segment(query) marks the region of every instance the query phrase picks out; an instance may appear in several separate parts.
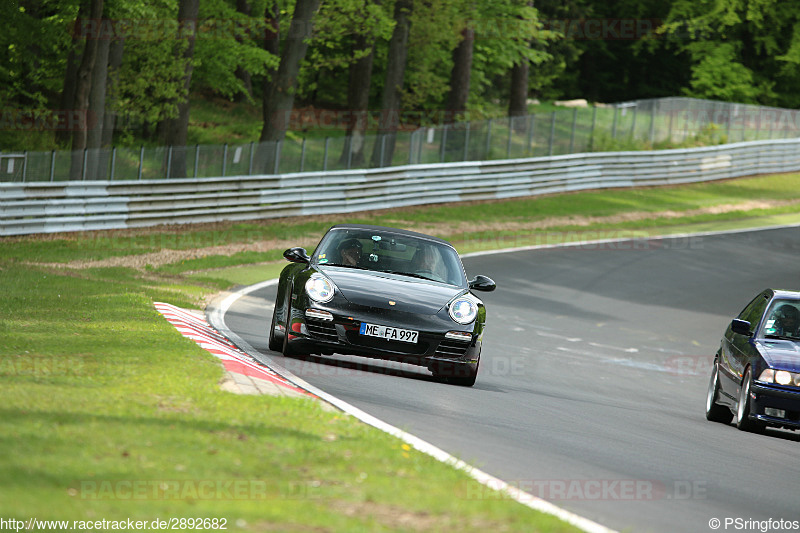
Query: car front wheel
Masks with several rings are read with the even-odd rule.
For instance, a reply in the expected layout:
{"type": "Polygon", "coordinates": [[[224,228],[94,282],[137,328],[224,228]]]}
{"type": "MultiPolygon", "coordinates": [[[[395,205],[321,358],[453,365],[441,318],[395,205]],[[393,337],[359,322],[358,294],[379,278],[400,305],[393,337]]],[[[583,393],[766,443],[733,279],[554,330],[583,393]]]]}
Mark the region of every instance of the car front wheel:
{"type": "Polygon", "coordinates": [[[750,419],[749,416],[751,412],[751,404],[750,391],[752,379],[752,373],[749,367],[745,373],[741,386],[737,410],[737,428],[743,431],[759,432],[764,429],[764,425],[750,419]]]}
{"type": "Polygon", "coordinates": [[[708,388],[706,407],[706,416],[707,420],[726,424],[730,423],[733,417],[733,413],[726,407],[715,403],[719,393],[719,362],[715,360],[708,388]]]}

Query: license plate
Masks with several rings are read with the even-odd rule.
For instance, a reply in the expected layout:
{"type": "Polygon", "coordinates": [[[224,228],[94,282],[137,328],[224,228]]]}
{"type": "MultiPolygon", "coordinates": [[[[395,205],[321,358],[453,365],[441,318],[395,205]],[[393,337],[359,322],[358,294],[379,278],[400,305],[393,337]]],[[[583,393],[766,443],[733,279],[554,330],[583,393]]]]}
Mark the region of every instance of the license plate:
{"type": "Polygon", "coordinates": [[[387,340],[397,341],[411,343],[416,343],[418,338],[418,332],[413,330],[409,330],[386,326],[362,323],[358,332],[362,335],[377,337],[383,338],[387,340]]]}

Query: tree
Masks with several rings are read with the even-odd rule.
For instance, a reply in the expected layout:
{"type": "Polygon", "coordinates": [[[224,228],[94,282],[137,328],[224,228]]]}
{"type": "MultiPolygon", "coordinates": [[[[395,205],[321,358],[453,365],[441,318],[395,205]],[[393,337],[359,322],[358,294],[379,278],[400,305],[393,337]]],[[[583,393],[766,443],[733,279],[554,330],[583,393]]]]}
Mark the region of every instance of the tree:
{"type": "MultiPolygon", "coordinates": [[[[279,68],[265,89],[263,100],[263,125],[260,137],[260,142],[271,142],[276,144],[284,139],[289,117],[293,106],[300,63],[306,54],[314,16],[322,0],[297,0],[294,10],[287,38],[281,51],[279,68]]],[[[263,157],[262,170],[267,173],[274,173],[276,150],[267,150],[263,157]]]]}
{"type": "Polygon", "coordinates": [[[378,133],[372,155],[372,166],[381,167],[391,162],[396,142],[396,133],[399,125],[400,115],[401,94],[405,75],[410,25],[410,16],[413,5],[412,0],[396,0],[394,12],[395,26],[389,44],[385,82],[382,95],[378,129],[378,133]]]}
{"type": "MultiPolygon", "coordinates": [[[[87,113],[89,106],[89,97],[91,89],[92,74],[100,42],[99,34],[88,35],[77,73],[75,89],[75,96],[72,111],[87,118],[79,122],[72,132],[72,153],[70,175],[71,179],[80,179],[83,173],[84,151],[87,147],[88,121],[87,113]]],[[[89,12],[91,21],[100,21],[103,13],[103,0],[86,0],[90,5],[89,12]]]]}
{"type": "Polygon", "coordinates": [[[794,107],[800,105],[800,31],[800,5],[793,2],[762,2],[735,0],[675,0],[672,4],[667,19],[661,31],[667,38],[666,43],[668,48],[689,54],[691,78],[684,92],[690,96],[739,102],[794,107]]]}
{"type": "MultiPolygon", "coordinates": [[[[193,66],[193,57],[197,32],[197,28],[199,9],[199,0],[180,0],[178,12],[178,45],[175,49],[176,56],[183,65],[183,96],[177,103],[177,116],[166,120],[164,126],[164,141],[169,146],[183,148],[187,143],[189,118],[190,112],[189,91],[191,86],[193,66]]],[[[171,161],[169,163],[169,177],[187,177],[186,151],[182,149],[173,150],[171,161]]]]}

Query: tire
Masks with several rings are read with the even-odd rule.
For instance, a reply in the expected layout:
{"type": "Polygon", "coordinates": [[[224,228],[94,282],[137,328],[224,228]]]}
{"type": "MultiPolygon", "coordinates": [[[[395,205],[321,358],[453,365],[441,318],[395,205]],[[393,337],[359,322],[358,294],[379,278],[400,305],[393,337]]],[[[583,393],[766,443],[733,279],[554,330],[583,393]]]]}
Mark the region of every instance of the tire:
{"type": "Polygon", "coordinates": [[[283,340],[280,351],[283,353],[284,357],[292,357],[298,355],[298,353],[292,347],[289,343],[289,336],[291,329],[291,305],[290,301],[287,301],[286,309],[286,313],[285,326],[283,340]]]}
{"type": "Polygon", "coordinates": [[[715,360],[708,388],[706,404],[706,418],[710,421],[728,424],[732,421],[733,415],[729,408],[716,403],[719,391],[719,365],[718,360],[715,360]]]}
{"type": "Polygon", "coordinates": [[[737,428],[743,431],[754,432],[760,432],[764,430],[764,425],[754,421],[749,418],[751,410],[751,405],[750,390],[752,379],[752,373],[749,367],[745,373],[740,390],[739,400],[737,408],[737,428]]]}
{"type": "Polygon", "coordinates": [[[273,311],[271,323],[268,340],[268,348],[272,351],[278,352],[282,352],[283,343],[275,337],[275,330],[277,323],[277,301],[275,307],[273,311]]]}
{"type": "Polygon", "coordinates": [[[476,382],[479,366],[479,359],[474,368],[471,368],[466,365],[449,363],[440,363],[433,366],[430,369],[436,379],[454,385],[468,387],[472,387],[476,382]],[[466,375],[459,375],[464,373],[466,368],[466,375]]]}

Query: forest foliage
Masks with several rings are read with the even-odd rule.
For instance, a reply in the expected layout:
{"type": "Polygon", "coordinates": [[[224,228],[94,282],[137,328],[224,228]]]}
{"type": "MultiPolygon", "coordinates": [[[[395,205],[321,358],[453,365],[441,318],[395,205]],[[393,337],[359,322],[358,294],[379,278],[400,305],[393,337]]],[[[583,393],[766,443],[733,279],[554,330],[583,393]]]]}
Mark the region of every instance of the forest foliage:
{"type": "Polygon", "coordinates": [[[143,141],[165,145],[185,145],[190,112],[189,94],[248,103],[263,110],[260,140],[282,140],[293,108],[339,110],[352,138],[351,157],[361,158],[366,130],[391,131],[404,123],[442,123],[475,116],[524,113],[531,97],[547,100],[581,98],[600,103],[677,95],[794,108],[800,107],[800,4],[771,0],[538,0],[224,0],[13,0],[0,3],[0,17],[7,22],[0,36],[0,149],[25,148],[34,135],[49,131],[51,147],[80,149],[143,141]]]}

